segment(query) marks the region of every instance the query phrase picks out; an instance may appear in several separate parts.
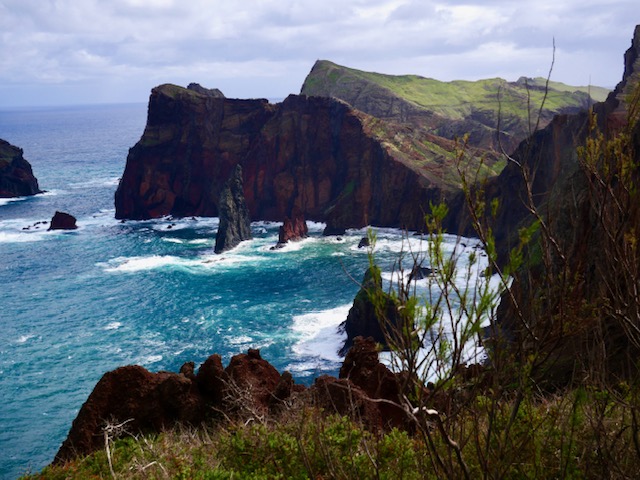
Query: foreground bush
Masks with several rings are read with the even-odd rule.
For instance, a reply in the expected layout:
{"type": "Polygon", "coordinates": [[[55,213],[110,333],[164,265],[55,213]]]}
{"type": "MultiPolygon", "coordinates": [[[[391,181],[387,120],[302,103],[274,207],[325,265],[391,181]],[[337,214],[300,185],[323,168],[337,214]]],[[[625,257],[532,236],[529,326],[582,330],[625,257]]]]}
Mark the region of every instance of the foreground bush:
{"type": "Polygon", "coordinates": [[[427,436],[397,430],[376,433],[366,430],[358,422],[339,416],[325,416],[322,411],[307,409],[284,412],[278,422],[231,422],[199,429],[177,428],[158,435],[108,440],[103,450],[63,466],[45,468],[40,474],[24,478],[43,479],[88,478],[181,478],[185,479],[268,478],[384,478],[389,479],[464,478],[465,474],[456,457],[448,439],[460,446],[462,458],[471,478],[635,478],[640,467],[637,419],[639,392],[621,384],[617,393],[579,389],[540,399],[532,394],[523,399],[514,418],[513,400],[494,403],[488,396],[478,395],[461,407],[457,413],[444,419],[451,438],[444,439],[432,424],[427,436]]]}

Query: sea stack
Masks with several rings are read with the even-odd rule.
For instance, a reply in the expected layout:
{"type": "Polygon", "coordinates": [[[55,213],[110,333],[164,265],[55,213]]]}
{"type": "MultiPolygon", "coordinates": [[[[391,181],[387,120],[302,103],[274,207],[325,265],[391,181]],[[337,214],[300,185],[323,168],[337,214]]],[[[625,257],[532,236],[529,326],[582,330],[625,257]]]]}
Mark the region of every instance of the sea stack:
{"type": "Polygon", "coordinates": [[[42,192],[39,188],[37,180],[33,174],[31,166],[28,161],[23,158],[23,150],[15,146],[4,140],[0,139],[0,198],[9,198],[34,195],[42,192]]]}
{"type": "Polygon", "coordinates": [[[234,248],[242,241],[251,239],[250,216],[245,201],[243,190],[242,168],[238,163],[225,183],[220,195],[219,204],[219,216],[220,220],[219,227],[216,237],[215,253],[219,253],[234,248]]]}
{"type": "Polygon", "coordinates": [[[297,241],[302,239],[308,237],[308,229],[304,215],[298,207],[293,207],[292,211],[290,216],[285,217],[283,224],[280,228],[278,242],[275,248],[281,248],[290,241],[297,241]]]}
{"type": "Polygon", "coordinates": [[[64,212],[56,211],[51,221],[50,226],[48,230],[74,230],[78,228],[76,222],[76,218],[69,214],[64,212]]]}

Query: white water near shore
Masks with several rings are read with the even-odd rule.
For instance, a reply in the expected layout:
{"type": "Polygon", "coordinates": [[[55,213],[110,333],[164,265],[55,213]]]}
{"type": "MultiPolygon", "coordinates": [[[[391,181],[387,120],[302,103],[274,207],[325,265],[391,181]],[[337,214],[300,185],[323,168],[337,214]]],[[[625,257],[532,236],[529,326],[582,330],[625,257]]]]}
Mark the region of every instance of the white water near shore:
{"type": "MultiPolygon", "coordinates": [[[[0,202],[0,281],[4,288],[0,313],[0,395],[4,401],[0,414],[0,478],[14,478],[29,469],[36,471],[51,461],[79,409],[103,373],[122,365],[136,363],[150,369],[178,371],[184,361],[203,362],[210,354],[220,353],[225,361],[249,348],[260,348],[263,357],[281,371],[289,368],[297,382],[311,383],[318,374],[337,374],[341,361],[337,354],[345,336],[336,329],[345,319],[369,262],[368,250],[357,245],[368,229],[351,230],[341,237],[322,237],[322,223],[308,222],[310,238],[278,250],[270,250],[277,241],[279,223],[253,222],[254,239],[218,256],[212,252],[219,219],[191,218],[120,222],[114,218],[113,199],[117,179],[122,174],[128,149],[136,143],[144,127],[146,105],[77,108],[59,113],[48,111],[0,112],[0,137],[23,148],[45,195],[0,202]],[[71,232],[46,231],[56,209],[75,215],[79,228],[71,232]],[[84,145],[82,153],[74,153],[73,144],[84,145]],[[98,122],[102,128],[98,131],[90,127],[98,122]]],[[[424,240],[396,229],[377,229],[376,259],[389,279],[399,252],[424,247],[424,240]]]]}

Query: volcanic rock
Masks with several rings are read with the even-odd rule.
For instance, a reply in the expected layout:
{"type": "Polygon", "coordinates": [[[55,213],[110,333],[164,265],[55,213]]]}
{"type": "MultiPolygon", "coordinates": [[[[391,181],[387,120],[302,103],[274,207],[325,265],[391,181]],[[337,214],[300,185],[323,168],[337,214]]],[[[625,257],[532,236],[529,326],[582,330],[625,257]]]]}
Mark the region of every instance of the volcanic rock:
{"type": "Polygon", "coordinates": [[[268,362],[260,357],[259,350],[254,349],[250,349],[248,353],[234,356],[225,370],[233,389],[240,394],[240,401],[245,402],[246,406],[264,411],[267,411],[272,401],[272,393],[280,386],[281,377],[280,373],[268,362]]]}
{"type": "Polygon", "coordinates": [[[78,455],[84,455],[103,447],[104,441],[103,429],[108,425],[113,426],[123,424],[122,429],[129,432],[159,431],[177,422],[197,424],[204,418],[204,406],[203,399],[189,379],[182,375],[166,372],[152,373],[139,366],[125,366],[105,374],[97,384],[75,419],[68,435],[55,457],[54,464],[61,464],[74,458],[78,455]]]}
{"type": "Polygon", "coordinates": [[[49,230],[73,230],[78,228],[76,222],[76,218],[69,214],[64,212],[56,211],[50,223],[49,230]]]}
{"type": "Polygon", "coordinates": [[[397,427],[405,425],[407,418],[403,408],[403,393],[402,377],[390,371],[386,366],[379,362],[377,346],[375,341],[371,338],[356,337],[351,348],[345,358],[339,374],[339,379],[348,379],[356,386],[363,390],[368,398],[388,400],[385,402],[381,402],[378,406],[383,424],[387,427],[397,427]]]}
{"type": "Polygon", "coordinates": [[[405,321],[400,311],[398,302],[382,290],[382,280],[380,270],[376,265],[368,268],[364,275],[361,287],[355,298],[346,320],[340,326],[348,336],[339,352],[341,356],[345,355],[352,346],[355,338],[359,336],[366,338],[370,337],[385,349],[389,349],[389,339],[396,339],[405,321]]]}
{"type": "MultiPolygon", "coordinates": [[[[519,232],[522,228],[539,225],[540,220],[544,221],[544,233],[548,246],[543,250],[540,229],[533,235],[529,249],[543,253],[532,254],[514,274],[511,292],[503,294],[497,313],[500,343],[517,348],[532,344],[523,341],[539,331],[554,339],[547,345],[533,344],[549,358],[544,368],[539,368],[537,381],[553,388],[584,377],[592,366],[603,369],[612,378],[624,377],[629,368],[628,358],[635,359],[640,353],[617,318],[637,294],[628,292],[627,287],[638,282],[625,278],[620,265],[628,256],[615,254],[627,248],[614,240],[635,237],[640,220],[638,189],[625,192],[617,178],[603,186],[609,189],[609,202],[624,206],[616,221],[615,236],[607,233],[605,216],[611,207],[607,202],[598,203],[593,175],[580,160],[578,148],[586,143],[595,130],[603,133],[605,139],[612,138],[617,132],[626,131],[631,145],[627,154],[634,156],[624,172],[635,182],[639,181],[640,124],[628,124],[627,112],[635,107],[628,102],[640,86],[640,26],[636,26],[631,46],[625,54],[625,72],[622,80],[605,102],[595,104],[589,112],[556,116],[548,126],[521,143],[500,175],[483,184],[485,205],[498,204],[497,215],[481,219],[494,231],[499,267],[510,259],[510,251],[519,244],[519,232]],[[560,278],[570,271],[571,281],[561,286],[550,285],[549,278],[560,278]],[[596,363],[593,354],[595,350],[606,352],[596,363]],[[537,218],[530,213],[533,205],[541,216],[537,218]],[[612,312],[606,309],[617,302],[618,307],[612,312]],[[528,186],[522,173],[527,172],[530,182],[528,186]],[[575,328],[567,328],[567,322],[575,322],[575,328]],[[622,303],[617,295],[627,295],[622,303]]],[[[469,219],[466,209],[456,207],[465,201],[461,194],[449,210],[455,212],[448,229],[466,224],[469,219]]],[[[462,232],[470,235],[471,228],[462,232]]],[[[614,164],[606,169],[618,168],[614,164]]]]}
{"type": "Polygon", "coordinates": [[[303,214],[298,207],[294,207],[290,216],[285,217],[283,224],[280,228],[278,242],[275,248],[280,248],[290,241],[297,241],[302,239],[308,237],[308,228],[303,214]]]}
{"type": "MultiPolygon", "coordinates": [[[[147,124],[141,140],[130,150],[126,166],[115,196],[116,218],[146,219],[164,216],[217,216],[219,195],[223,184],[237,164],[242,165],[245,198],[252,220],[280,221],[291,213],[294,206],[303,211],[307,219],[326,222],[328,231],[344,232],[344,228],[361,227],[370,224],[414,228],[422,226],[425,206],[452,193],[457,186],[443,183],[438,162],[414,163],[413,158],[430,149],[408,129],[389,127],[335,99],[292,95],[279,104],[273,105],[264,100],[243,100],[216,98],[172,85],[163,85],[152,89],[147,124]],[[422,149],[413,148],[419,142],[422,149]]],[[[433,150],[454,149],[450,143],[433,150]]]]}
{"type": "Polygon", "coordinates": [[[215,98],[225,98],[224,94],[217,88],[211,89],[206,88],[197,83],[190,83],[187,87],[188,90],[191,90],[203,95],[215,98]]]}
{"type": "Polygon", "coordinates": [[[233,248],[243,241],[251,239],[251,223],[243,192],[242,167],[238,164],[225,184],[220,195],[219,204],[219,228],[216,236],[215,253],[219,253],[233,248]]]}
{"type": "Polygon", "coordinates": [[[0,139],[0,198],[8,198],[34,195],[42,192],[38,186],[38,182],[33,173],[32,168],[28,161],[23,158],[23,150],[11,144],[4,140],[0,139]]]}

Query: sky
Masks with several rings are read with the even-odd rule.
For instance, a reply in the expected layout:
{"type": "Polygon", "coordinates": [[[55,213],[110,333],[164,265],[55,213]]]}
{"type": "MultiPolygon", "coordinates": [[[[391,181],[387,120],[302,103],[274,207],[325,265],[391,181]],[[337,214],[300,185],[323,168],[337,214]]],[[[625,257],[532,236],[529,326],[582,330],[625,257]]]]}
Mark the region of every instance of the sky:
{"type": "Polygon", "coordinates": [[[222,90],[227,97],[279,99],[298,92],[317,58],[354,68],[388,74],[414,74],[446,81],[501,77],[514,82],[521,76],[547,76],[556,51],[551,79],[569,84],[614,87],[623,75],[623,54],[630,45],[636,23],[640,23],[640,11],[635,0],[171,0],[0,0],[0,108],[108,103],[146,102],[153,87],[166,82],[186,86],[190,82],[222,90]]]}

